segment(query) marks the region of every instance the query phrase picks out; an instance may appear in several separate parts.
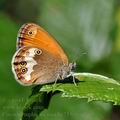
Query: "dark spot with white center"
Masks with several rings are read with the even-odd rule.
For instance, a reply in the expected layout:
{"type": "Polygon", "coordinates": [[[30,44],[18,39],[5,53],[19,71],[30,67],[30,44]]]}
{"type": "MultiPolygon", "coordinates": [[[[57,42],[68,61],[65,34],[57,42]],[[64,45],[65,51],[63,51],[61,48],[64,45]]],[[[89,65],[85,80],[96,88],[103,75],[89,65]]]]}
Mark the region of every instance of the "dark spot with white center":
{"type": "Polygon", "coordinates": [[[22,68],[21,70],[22,74],[25,74],[26,73],[28,69],[26,68],[22,68]]]}
{"type": "Polygon", "coordinates": [[[38,49],[37,49],[34,51],[36,55],[41,55],[42,53],[42,51],[38,49]]]}
{"type": "Polygon", "coordinates": [[[25,61],[21,61],[20,64],[22,66],[26,66],[27,64],[27,62],[25,61]]]}

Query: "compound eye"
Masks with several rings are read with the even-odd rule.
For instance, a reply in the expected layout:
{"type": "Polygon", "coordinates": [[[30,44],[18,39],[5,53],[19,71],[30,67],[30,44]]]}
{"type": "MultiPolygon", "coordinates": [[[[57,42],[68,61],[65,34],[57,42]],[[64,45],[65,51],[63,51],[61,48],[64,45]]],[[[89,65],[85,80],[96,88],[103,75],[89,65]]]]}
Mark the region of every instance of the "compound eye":
{"type": "Polygon", "coordinates": [[[36,55],[41,55],[42,54],[42,50],[38,49],[37,49],[34,51],[36,55]]]}
{"type": "Polygon", "coordinates": [[[21,70],[22,74],[25,74],[27,72],[27,68],[22,68],[21,70]]]}

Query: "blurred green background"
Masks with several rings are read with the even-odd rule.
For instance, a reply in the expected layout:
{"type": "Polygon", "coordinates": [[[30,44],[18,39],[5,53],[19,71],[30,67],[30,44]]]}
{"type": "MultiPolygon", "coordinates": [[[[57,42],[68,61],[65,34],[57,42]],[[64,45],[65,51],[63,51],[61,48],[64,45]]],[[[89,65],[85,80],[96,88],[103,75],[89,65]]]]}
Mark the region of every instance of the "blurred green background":
{"type": "MultiPolygon", "coordinates": [[[[11,71],[11,60],[13,55],[16,50],[16,38],[19,27],[24,23],[29,22],[34,22],[38,24],[44,28],[56,38],[64,49],[69,57],[70,61],[77,61],[77,72],[88,72],[95,73],[111,77],[119,81],[120,79],[120,0],[56,0],[10,0],[0,0],[0,69],[0,120],[18,120],[21,118],[22,112],[23,107],[31,91],[31,87],[24,87],[18,84],[15,80],[13,75],[11,71]]],[[[50,105],[48,110],[43,111],[41,115],[36,119],[39,120],[75,120],[120,120],[120,106],[114,106],[110,103],[96,102],[89,102],[85,99],[80,100],[75,98],[61,98],[59,94],[52,98],[50,105]]]]}

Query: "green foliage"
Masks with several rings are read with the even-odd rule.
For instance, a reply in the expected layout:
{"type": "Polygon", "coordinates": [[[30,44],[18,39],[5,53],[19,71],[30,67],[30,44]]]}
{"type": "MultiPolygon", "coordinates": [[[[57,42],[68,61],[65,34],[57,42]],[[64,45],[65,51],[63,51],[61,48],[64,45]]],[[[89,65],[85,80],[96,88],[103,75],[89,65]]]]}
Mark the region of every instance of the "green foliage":
{"type": "Polygon", "coordinates": [[[42,87],[40,91],[44,91],[48,92],[53,91],[53,92],[57,90],[61,91],[63,92],[62,97],[71,97],[86,98],[89,100],[87,101],[98,100],[102,100],[106,102],[114,102],[115,105],[120,104],[120,94],[119,96],[120,88],[120,84],[116,81],[112,79],[99,75],[87,73],[79,73],[75,75],[75,78],[80,81],[82,80],[82,82],[78,82],[76,86],[74,85],[76,84],[68,84],[70,83],[64,84],[48,85],[42,87]]]}
{"type": "Polygon", "coordinates": [[[37,115],[39,115],[40,112],[46,108],[45,105],[46,107],[45,103],[46,103],[47,96],[46,98],[46,93],[42,92],[36,95],[32,96],[28,102],[27,104],[26,102],[26,105],[23,111],[23,115],[22,120],[34,120],[35,119],[37,115]]]}
{"type": "MultiPolygon", "coordinates": [[[[88,100],[88,102],[95,100],[97,101],[112,102],[115,104],[113,105],[119,105],[120,103],[120,94],[119,96],[120,88],[120,84],[116,81],[110,78],[95,74],[85,73],[75,73],[74,75],[77,81],[76,82],[77,85],[73,84],[74,83],[69,83],[70,81],[63,84],[64,83],[60,83],[49,85],[44,85],[39,91],[39,86],[37,86],[38,88],[38,93],[37,93],[31,97],[28,101],[27,105],[25,106],[23,116],[29,114],[34,116],[34,118],[31,117],[31,116],[28,117],[33,118],[31,120],[34,120],[36,116],[37,116],[39,112],[43,111],[46,107],[45,105],[46,101],[49,103],[49,100],[51,99],[47,99],[48,97],[48,93],[52,92],[52,94],[59,91],[62,92],[62,97],[68,97],[87,98],[88,100]],[[34,109],[36,106],[36,104],[39,109],[35,110],[34,109]]],[[[67,79],[70,80],[70,78],[67,79]]],[[[48,104],[47,105],[48,108],[48,104]]]]}

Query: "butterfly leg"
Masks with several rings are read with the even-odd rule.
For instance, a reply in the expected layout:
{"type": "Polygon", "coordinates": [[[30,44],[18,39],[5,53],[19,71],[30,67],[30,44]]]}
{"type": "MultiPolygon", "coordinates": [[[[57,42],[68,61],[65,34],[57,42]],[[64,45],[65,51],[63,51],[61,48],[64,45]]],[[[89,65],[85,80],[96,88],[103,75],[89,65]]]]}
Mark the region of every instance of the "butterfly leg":
{"type": "Polygon", "coordinates": [[[73,82],[76,87],[77,85],[75,81],[75,77],[74,72],[70,72],[70,73],[67,77],[67,78],[71,76],[73,77],[73,82]]]}
{"type": "Polygon", "coordinates": [[[74,74],[72,74],[73,80],[74,85],[77,86],[76,81],[75,83],[75,78],[74,74]]]}
{"type": "Polygon", "coordinates": [[[57,82],[57,81],[60,77],[59,73],[56,78],[53,86],[55,86],[57,82]]]}

